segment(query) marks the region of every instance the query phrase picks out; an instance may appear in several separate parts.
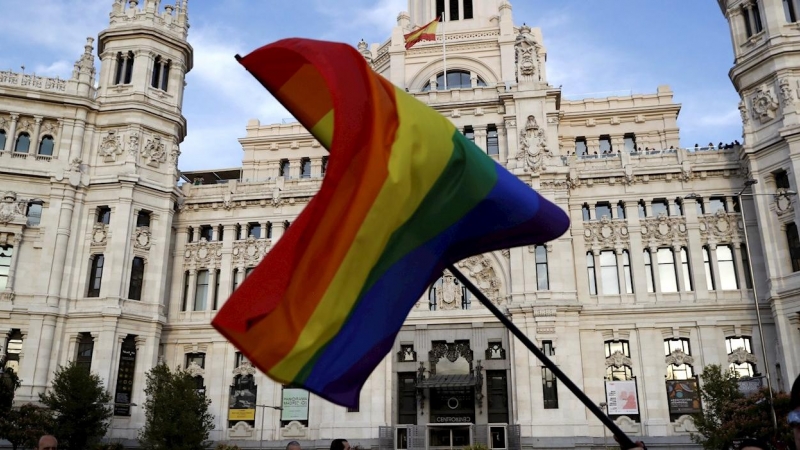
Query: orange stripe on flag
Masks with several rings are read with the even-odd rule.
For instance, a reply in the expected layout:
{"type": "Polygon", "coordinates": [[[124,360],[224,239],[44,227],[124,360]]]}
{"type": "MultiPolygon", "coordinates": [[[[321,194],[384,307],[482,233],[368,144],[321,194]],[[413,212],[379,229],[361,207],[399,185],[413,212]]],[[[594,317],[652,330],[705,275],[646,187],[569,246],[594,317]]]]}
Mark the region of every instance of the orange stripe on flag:
{"type": "Polygon", "coordinates": [[[281,87],[276,96],[289,111],[295,111],[296,118],[307,127],[311,128],[319,122],[333,107],[331,97],[325,81],[319,72],[309,64],[303,64],[281,87]]]}

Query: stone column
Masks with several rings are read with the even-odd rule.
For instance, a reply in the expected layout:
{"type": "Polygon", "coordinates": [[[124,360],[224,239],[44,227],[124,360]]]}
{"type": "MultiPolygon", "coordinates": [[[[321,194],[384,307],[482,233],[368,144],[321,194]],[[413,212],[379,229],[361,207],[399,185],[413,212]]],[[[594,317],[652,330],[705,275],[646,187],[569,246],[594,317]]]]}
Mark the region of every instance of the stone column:
{"type": "Polygon", "coordinates": [[[594,266],[595,280],[596,290],[597,296],[602,296],[603,294],[602,272],[600,264],[600,250],[594,248],[591,250],[594,260],[594,266]]]}
{"type": "Polygon", "coordinates": [[[649,246],[651,265],[651,270],[653,281],[654,293],[661,293],[660,275],[658,263],[658,246],[649,246]]]}
{"type": "Polygon", "coordinates": [[[241,225],[239,234],[238,239],[241,240],[245,240],[248,236],[248,230],[247,232],[248,225],[249,224],[245,223],[241,225]]]}
{"type": "MultiPolygon", "coordinates": [[[[747,268],[744,267],[744,261],[741,242],[733,242],[733,251],[736,271],[739,282],[739,287],[745,297],[749,297],[746,292],[748,290],[753,288],[747,286],[747,278],[750,275],[747,268]]],[[[747,258],[748,264],[751,264],[749,258],[747,258]]]]}
{"type": "Polygon", "coordinates": [[[616,262],[620,295],[624,295],[627,294],[626,281],[624,270],[624,265],[623,250],[621,247],[615,249],[616,262]]]}
{"type": "MultiPolygon", "coordinates": [[[[209,267],[208,270],[209,274],[208,283],[208,293],[206,301],[206,311],[213,311],[214,309],[215,298],[217,278],[217,269],[214,267],[209,267]]],[[[219,300],[218,295],[216,300],[219,300]]]]}
{"type": "Polygon", "coordinates": [[[11,124],[10,128],[9,133],[7,137],[3,151],[8,152],[13,150],[13,147],[16,140],[16,131],[19,117],[19,113],[10,113],[11,120],[11,124]]]}
{"type": "MultiPolygon", "coordinates": [[[[709,259],[711,267],[711,271],[714,285],[713,289],[719,291],[721,290],[720,282],[718,261],[717,257],[716,250],[717,245],[709,243],[708,247],[709,253],[709,259]]],[[[713,288],[709,285],[709,291],[713,288]]]]}
{"type": "Polygon", "coordinates": [[[23,238],[21,233],[15,233],[13,239],[13,247],[8,276],[7,280],[6,291],[13,291],[16,268],[19,257],[19,253],[21,249],[21,243],[23,238]]]}
{"type": "Polygon", "coordinates": [[[678,292],[684,292],[688,291],[685,283],[682,262],[681,247],[680,245],[675,245],[672,249],[675,263],[675,267],[677,282],[678,292]]]}
{"type": "Polygon", "coordinates": [[[196,289],[196,284],[197,270],[194,268],[190,268],[189,271],[188,287],[186,295],[186,302],[184,306],[183,304],[184,311],[193,311],[196,289]]]}
{"type": "Polygon", "coordinates": [[[74,188],[65,184],[56,184],[52,190],[51,197],[57,199],[60,197],[61,202],[56,233],[56,237],[47,293],[47,304],[51,306],[58,306],[64,275],[65,265],[71,230],[70,225],[72,220],[74,205],[74,201],[76,192],[74,188]],[[56,191],[60,188],[61,192],[56,191]]]}
{"type": "Polygon", "coordinates": [[[34,154],[39,154],[39,138],[43,116],[34,116],[34,122],[35,122],[33,134],[31,137],[31,147],[28,152],[34,154]]]}
{"type": "Polygon", "coordinates": [[[507,161],[508,155],[508,150],[507,141],[506,130],[503,126],[499,126],[497,131],[498,133],[498,144],[499,148],[498,157],[498,162],[502,162],[507,161]]]}
{"type": "Polygon", "coordinates": [[[283,221],[277,221],[273,223],[273,230],[272,245],[275,245],[280,238],[283,234],[285,230],[285,225],[283,221]]]}
{"type": "MultiPolygon", "coordinates": [[[[36,361],[36,366],[33,385],[33,394],[43,393],[47,387],[47,382],[50,372],[51,350],[53,346],[56,322],[56,317],[53,315],[45,315],[42,319],[38,342],[39,346],[36,361]]],[[[34,330],[33,325],[30,329],[34,330]]]]}
{"type": "Polygon", "coordinates": [[[212,235],[211,239],[214,243],[215,242],[219,241],[219,228],[216,226],[212,226],[212,235]]]}
{"type": "Polygon", "coordinates": [[[86,109],[78,109],[76,112],[76,116],[74,119],[73,131],[69,153],[68,161],[71,161],[76,158],[82,158],[83,147],[83,143],[85,135],[85,130],[87,114],[86,109]]]}

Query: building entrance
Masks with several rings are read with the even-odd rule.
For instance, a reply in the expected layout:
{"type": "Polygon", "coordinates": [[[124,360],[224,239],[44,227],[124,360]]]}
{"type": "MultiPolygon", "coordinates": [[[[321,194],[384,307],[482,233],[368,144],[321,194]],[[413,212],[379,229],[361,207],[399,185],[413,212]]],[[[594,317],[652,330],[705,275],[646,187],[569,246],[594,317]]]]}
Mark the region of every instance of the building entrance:
{"type": "Polygon", "coordinates": [[[428,428],[428,448],[442,450],[455,450],[471,445],[471,428],[469,425],[465,426],[461,425],[441,426],[430,425],[428,428]]]}

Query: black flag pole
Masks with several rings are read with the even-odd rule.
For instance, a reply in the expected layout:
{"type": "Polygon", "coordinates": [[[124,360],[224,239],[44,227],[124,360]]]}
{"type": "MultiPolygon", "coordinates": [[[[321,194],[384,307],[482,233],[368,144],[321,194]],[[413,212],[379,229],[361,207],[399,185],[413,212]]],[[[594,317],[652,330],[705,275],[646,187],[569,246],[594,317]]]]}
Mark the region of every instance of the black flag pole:
{"type": "Polygon", "coordinates": [[[466,288],[510,330],[512,334],[524,344],[556,377],[607,427],[618,440],[622,449],[632,449],[637,446],[590,398],[565,374],[507,317],[462,273],[451,264],[447,268],[466,288]]]}

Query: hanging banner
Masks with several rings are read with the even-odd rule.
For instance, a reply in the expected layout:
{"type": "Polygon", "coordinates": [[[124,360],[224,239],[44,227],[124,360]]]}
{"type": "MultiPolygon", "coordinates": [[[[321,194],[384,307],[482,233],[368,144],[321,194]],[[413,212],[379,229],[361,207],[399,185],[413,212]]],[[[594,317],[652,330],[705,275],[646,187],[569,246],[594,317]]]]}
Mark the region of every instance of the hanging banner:
{"type": "Polygon", "coordinates": [[[115,405],[114,410],[114,416],[130,416],[131,400],[133,389],[133,381],[135,370],[136,356],[137,352],[134,338],[129,335],[122,343],[120,353],[116,387],[114,400],[115,405]]]}
{"type": "Polygon", "coordinates": [[[606,380],[606,400],[608,411],[608,415],[635,415],[639,414],[639,408],[638,403],[636,381],[634,380],[610,381],[606,380]]]}
{"type": "Polygon", "coordinates": [[[700,396],[697,379],[689,379],[685,380],[666,380],[667,395],[670,414],[690,414],[702,411],[700,396]]]}
{"type": "Polygon", "coordinates": [[[283,389],[283,396],[281,416],[281,421],[304,421],[308,419],[309,392],[303,389],[291,388],[283,389]]]}
{"type": "Polygon", "coordinates": [[[251,375],[240,375],[235,378],[233,384],[230,389],[229,408],[229,421],[251,421],[255,420],[255,412],[257,393],[257,387],[254,382],[254,377],[251,375]]]}

